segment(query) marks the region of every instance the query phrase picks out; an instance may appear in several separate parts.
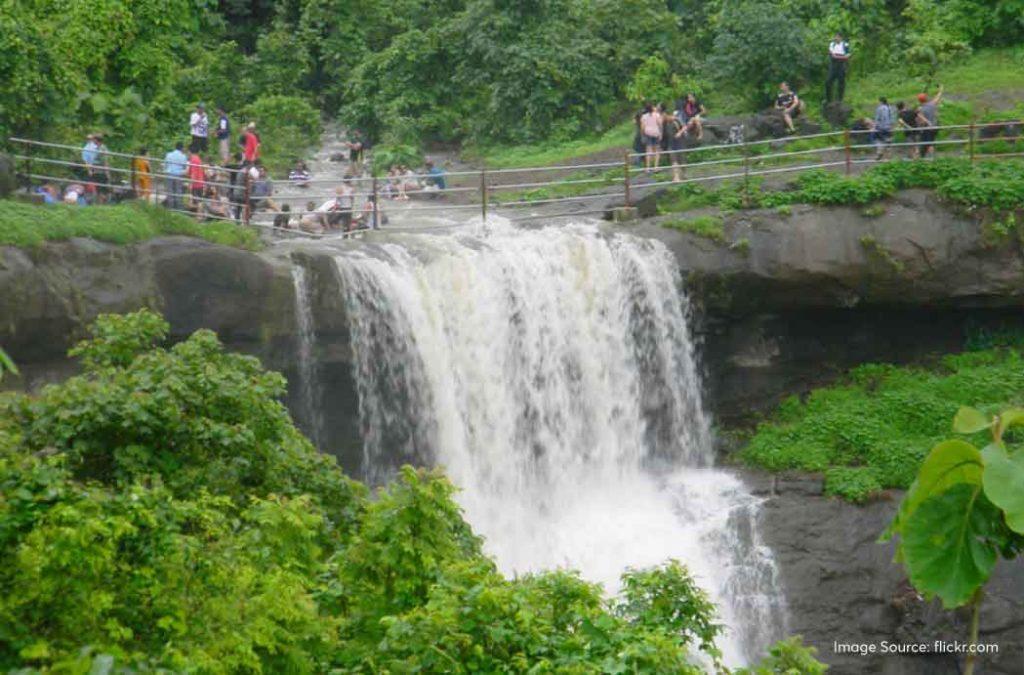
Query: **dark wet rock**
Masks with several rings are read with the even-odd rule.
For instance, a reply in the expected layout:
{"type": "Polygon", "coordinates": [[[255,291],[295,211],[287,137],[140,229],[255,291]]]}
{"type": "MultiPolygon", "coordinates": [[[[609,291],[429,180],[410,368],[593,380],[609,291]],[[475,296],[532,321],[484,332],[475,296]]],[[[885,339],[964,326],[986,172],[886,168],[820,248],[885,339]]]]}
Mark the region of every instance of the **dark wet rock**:
{"type": "Polygon", "coordinates": [[[841,102],[831,102],[826,104],[822,108],[822,114],[826,121],[834,127],[843,128],[847,127],[852,113],[852,107],[841,102]]]}
{"type": "MultiPolygon", "coordinates": [[[[954,675],[963,671],[963,656],[934,652],[922,655],[837,653],[835,643],[875,644],[879,651],[884,643],[933,645],[937,642],[967,641],[969,617],[966,610],[944,611],[938,602],[925,602],[908,583],[902,567],[892,562],[895,544],[876,542],[895,512],[902,494],[895,490],[862,507],[807,491],[807,485],[821,480],[774,477],[750,471],[745,478],[765,500],[761,516],[761,535],[775,553],[789,612],[789,632],[803,635],[806,642],[818,648],[818,657],[832,666],[829,672],[838,675],[868,673],[911,675],[954,675]],[[765,482],[772,482],[774,490],[764,491],[765,482]]],[[[980,642],[998,644],[999,654],[980,656],[977,674],[1020,674],[1024,669],[1024,562],[999,561],[982,606],[980,642]]]]}

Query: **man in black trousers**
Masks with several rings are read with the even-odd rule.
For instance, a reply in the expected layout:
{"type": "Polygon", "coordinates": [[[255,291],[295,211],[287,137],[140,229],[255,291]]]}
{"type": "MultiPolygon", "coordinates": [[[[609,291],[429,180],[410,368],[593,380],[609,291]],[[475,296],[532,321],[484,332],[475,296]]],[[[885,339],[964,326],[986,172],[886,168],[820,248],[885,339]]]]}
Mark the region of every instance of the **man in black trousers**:
{"type": "Polygon", "coordinates": [[[845,91],[846,70],[850,54],[849,44],[838,31],[829,46],[829,63],[828,74],[825,86],[825,99],[827,104],[833,101],[832,95],[833,83],[837,84],[837,93],[836,102],[842,102],[845,91]]]}

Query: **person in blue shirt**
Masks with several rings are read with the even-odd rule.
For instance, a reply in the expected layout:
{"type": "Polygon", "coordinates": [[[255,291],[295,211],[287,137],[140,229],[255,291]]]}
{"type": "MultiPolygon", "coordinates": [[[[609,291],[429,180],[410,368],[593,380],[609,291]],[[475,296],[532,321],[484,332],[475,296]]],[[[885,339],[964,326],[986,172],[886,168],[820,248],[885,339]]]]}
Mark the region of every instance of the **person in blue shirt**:
{"type": "Polygon", "coordinates": [[[183,142],[178,142],[173,150],[166,154],[163,165],[163,171],[166,176],[167,188],[167,197],[164,205],[171,209],[182,209],[181,195],[183,194],[183,178],[187,169],[188,158],[183,151],[184,146],[183,142]]]}
{"type": "Polygon", "coordinates": [[[435,166],[433,162],[427,161],[425,164],[428,176],[426,182],[428,186],[435,186],[437,189],[442,191],[446,189],[446,180],[444,170],[439,167],[435,166]]]}
{"type": "Polygon", "coordinates": [[[87,141],[82,150],[81,156],[83,164],[85,164],[85,171],[87,175],[91,176],[93,172],[93,168],[97,163],[100,146],[94,133],[86,136],[87,141]]]}

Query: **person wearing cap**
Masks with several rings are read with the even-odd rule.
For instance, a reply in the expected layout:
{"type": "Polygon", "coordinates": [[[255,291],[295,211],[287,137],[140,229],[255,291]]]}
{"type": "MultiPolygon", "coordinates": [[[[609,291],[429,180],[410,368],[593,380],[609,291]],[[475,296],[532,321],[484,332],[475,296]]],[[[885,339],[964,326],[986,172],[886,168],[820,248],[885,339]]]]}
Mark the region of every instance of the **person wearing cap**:
{"type": "Polygon", "coordinates": [[[191,152],[199,152],[206,153],[208,146],[209,120],[203,103],[199,103],[190,117],[190,130],[192,138],[192,142],[190,148],[191,152]]]}
{"type": "Polygon", "coordinates": [[[849,43],[843,37],[841,33],[837,31],[829,45],[829,62],[828,73],[825,85],[825,99],[827,104],[832,101],[833,83],[836,83],[836,102],[842,102],[845,92],[845,81],[847,66],[850,56],[849,43]]]}
{"type": "Polygon", "coordinates": [[[256,126],[254,122],[249,122],[242,137],[243,151],[244,161],[252,165],[259,158],[260,139],[256,131],[256,126]]]}
{"type": "Polygon", "coordinates": [[[917,98],[920,104],[919,111],[919,123],[921,144],[920,157],[925,158],[930,154],[934,155],[934,143],[937,137],[938,129],[938,109],[943,93],[943,87],[940,85],[935,96],[929,100],[927,93],[920,93],[917,98]]]}

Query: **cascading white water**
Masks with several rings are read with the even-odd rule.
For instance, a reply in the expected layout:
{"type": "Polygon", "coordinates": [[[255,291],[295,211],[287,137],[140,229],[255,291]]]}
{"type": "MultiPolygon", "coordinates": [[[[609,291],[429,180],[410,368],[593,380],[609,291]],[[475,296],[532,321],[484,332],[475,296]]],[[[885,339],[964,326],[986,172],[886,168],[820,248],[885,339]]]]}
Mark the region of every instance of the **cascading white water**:
{"type": "Polygon", "coordinates": [[[728,633],[720,643],[727,664],[744,663],[784,630],[784,612],[773,582],[775,564],[756,536],[757,501],[734,476],[713,468],[710,427],[703,406],[678,268],[670,252],[657,242],[626,236],[603,236],[590,225],[527,231],[500,224],[471,235],[411,236],[401,242],[368,246],[336,257],[348,309],[365,446],[365,464],[380,480],[401,461],[442,464],[461,491],[458,498],[472,527],[486,538],[485,547],[506,573],[570,566],[615,593],[623,569],[654,565],[673,557],[685,562],[718,605],[728,633]]]}
{"type": "Polygon", "coordinates": [[[298,370],[300,410],[304,413],[307,436],[319,447],[323,440],[323,413],[320,399],[318,365],[314,355],[315,336],[315,328],[306,269],[299,265],[294,265],[291,269],[295,294],[295,317],[298,330],[297,361],[298,370]]]}

